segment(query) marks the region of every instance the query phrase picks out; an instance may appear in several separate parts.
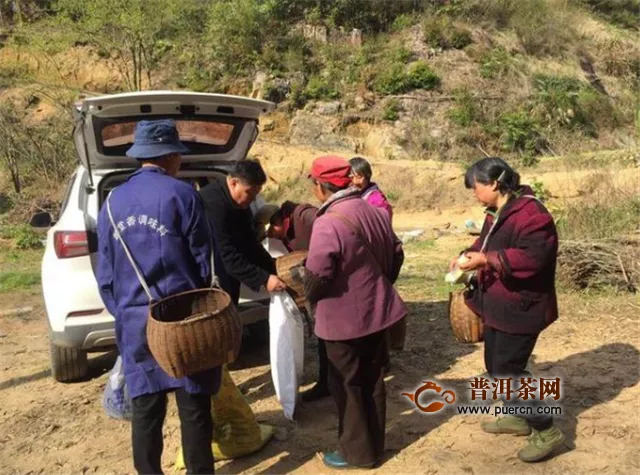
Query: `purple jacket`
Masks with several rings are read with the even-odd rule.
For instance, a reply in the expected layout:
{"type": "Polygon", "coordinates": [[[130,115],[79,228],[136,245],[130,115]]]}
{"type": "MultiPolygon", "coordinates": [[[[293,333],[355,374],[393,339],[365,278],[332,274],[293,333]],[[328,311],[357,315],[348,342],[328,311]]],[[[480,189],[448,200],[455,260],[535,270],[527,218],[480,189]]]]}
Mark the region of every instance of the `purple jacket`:
{"type": "Polygon", "coordinates": [[[326,282],[322,295],[317,301],[315,332],[318,337],[327,340],[346,340],[362,337],[383,330],[407,315],[407,310],[401,298],[393,287],[391,280],[395,279],[397,252],[401,245],[392,231],[390,222],[382,211],[374,208],[360,198],[359,193],[351,190],[336,193],[319,211],[313,227],[306,267],[310,273],[326,282]],[[335,215],[336,211],[350,220],[359,230],[360,235],[370,243],[368,247],[349,225],[335,215]]]}
{"type": "MultiPolygon", "coordinates": [[[[529,187],[523,187],[521,196],[510,200],[501,211],[485,250],[488,262],[487,267],[478,271],[477,278],[478,289],[467,293],[467,305],[482,317],[485,325],[511,334],[537,334],[558,318],[558,309],[555,286],[555,276],[558,245],[558,237],[552,216],[540,202],[532,198],[533,193],[529,187]]],[[[488,214],[480,236],[468,251],[479,251],[496,218],[488,214]]]]}
{"type": "Polygon", "coordinates": [[[371,183],[369,187],[362,192],[362,199],[366,200],[371,206],[385,210],[388,214],[391,221],[393,216],[392,207],[386,197],[382,191],[381,191],[376,183],[371,183]]]}

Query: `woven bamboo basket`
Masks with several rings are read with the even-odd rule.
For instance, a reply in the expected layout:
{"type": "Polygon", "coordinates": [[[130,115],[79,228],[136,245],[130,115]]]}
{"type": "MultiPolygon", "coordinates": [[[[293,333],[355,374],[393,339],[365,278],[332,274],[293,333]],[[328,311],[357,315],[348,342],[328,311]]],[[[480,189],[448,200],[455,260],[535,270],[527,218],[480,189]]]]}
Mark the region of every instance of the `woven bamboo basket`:
{"type": "Polygon", "coordinates": [[[211,288],[180,293],[171,296],[151,305],[147,325],[147,335],[150,351],[162,369],[173,378],[180,378],[232,362],[237,358],[240,349],[242,336],[242,324],[236,309],[229,295],[219,288],[211,288]]]}
{"type": "Polygon", "coordinates": [[[476,343],[483,340],[483,324],[480,317],[467,306],[464,297],[464,290],[456,291],[450,293],[449,306],[449,317],[452,329],[455,336],[459,341],[466,343],[476,343]]]}
{"type": "Polygon", "coordinates": [[[305,310],[305,306],[307,302],[304,295],[303,285],[292,278],[291,271],[292,269],[299,266],[303,266],[308,253],[307,251],[295,251],[291,253],[277,258],[275,263],[277,276],[287,284],[287,291],[292,297],[300,310],[305,310]]]}

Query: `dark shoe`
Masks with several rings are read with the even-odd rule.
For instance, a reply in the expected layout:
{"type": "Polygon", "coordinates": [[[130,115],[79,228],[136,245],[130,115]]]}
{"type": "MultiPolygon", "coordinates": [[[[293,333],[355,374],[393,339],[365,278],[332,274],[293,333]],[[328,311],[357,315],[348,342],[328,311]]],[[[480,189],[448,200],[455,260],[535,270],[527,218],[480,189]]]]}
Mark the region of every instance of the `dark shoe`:
{"type": "Polygon", "coordinates": [[[362,465],[352,465],[347,462],[338,451],[324,453],[322,457],[323,463],[328,467],[339,470],[358,469],[370,469],[374,467],[375,463],[373,463],[362,465]]]}
{"type": "Polygon", "coordinates": [[[301,398],[303,402],[310,402],[318,400],[329,396],[331,394],[325,384],[316,383],[312,388],[301,393],[301,398]]]}

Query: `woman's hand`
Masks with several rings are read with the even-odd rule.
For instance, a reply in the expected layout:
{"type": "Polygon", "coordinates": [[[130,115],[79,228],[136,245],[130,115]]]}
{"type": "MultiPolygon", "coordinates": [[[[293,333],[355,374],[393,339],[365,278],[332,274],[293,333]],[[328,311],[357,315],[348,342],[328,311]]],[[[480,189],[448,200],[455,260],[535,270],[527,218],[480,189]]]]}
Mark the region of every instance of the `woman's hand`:
{"type": "Polygon", "coordinates": [[[449,266],[449,272],[452,272],[454,269],[457,263],[457,261],[459,257],[457,256],[451,260],[449,266]]]}
{"type": "Polygon", "coordinates": [[[469,259],[464,263],[459,265],[459,268],[464,271],[472,271],[481,268],[485,267],[487,264],[487,259],[485,253],[475,252],[468,252],[464,255],[469,259]]]}
{"type": "Polygon", "coordinates": [[[275,292],[282,291],[286,290],[287,287],[285,283],[279,278],[275,275],[270,275],[266,284],[266,287],[269,292],[275,292]]]}

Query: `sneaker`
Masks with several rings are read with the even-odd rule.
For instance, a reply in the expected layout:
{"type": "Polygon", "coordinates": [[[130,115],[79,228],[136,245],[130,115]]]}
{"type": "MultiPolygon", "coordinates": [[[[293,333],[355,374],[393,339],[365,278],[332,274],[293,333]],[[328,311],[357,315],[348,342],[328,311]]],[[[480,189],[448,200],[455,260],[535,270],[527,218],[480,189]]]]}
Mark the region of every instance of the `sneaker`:
{"type": "Polygon", "coordinates": [[[375,465],[375,461],[369,464],[359,465],[350,465],[338,451],[332,452],[327,452],[322,455],[323,462],[327,467],[338,470],[363,469],[372,469],[375,465]]]}
{"type": "Polygon", "coordinates": [[[521,436],[526,436],[530,434],[532,430],[528,423],[525,419],[514,416],[509,416],[497,418],[491,422],[485,422],[481,424],[481,428],[485,432],[493,434],[511,434],[521,436]]]}
{"type": "Polygon", "coordinates": [[[555,450],[564,445],[565,441],[565,437],[561,430],[554,426],[542,431],[534,430],[528,439],[528,444],[517,453],[521,461],[529,463],[541,461],[547,457],[555,450]]]}
{"type": "Polygon", "coordinates": [[[301,393],[301,398],[303,402],[310,402],[318,400],[329,396],[331,394],[325,384],[316,383],[312,388],[301,393]]]}

